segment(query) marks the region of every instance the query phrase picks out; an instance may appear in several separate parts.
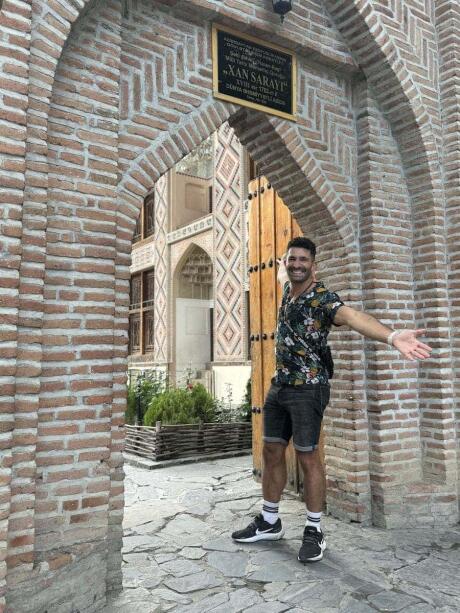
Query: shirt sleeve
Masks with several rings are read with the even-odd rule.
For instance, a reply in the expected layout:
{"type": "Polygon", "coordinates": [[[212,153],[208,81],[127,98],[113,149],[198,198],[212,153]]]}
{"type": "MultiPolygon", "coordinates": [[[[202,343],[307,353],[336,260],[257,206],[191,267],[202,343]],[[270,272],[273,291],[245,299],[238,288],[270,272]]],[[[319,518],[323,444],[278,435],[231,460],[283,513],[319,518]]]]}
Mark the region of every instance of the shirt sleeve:
{"type": "Polygon", "coordinates": [[[334,324],[334,319],[337,312],[340,307],[345,305],[344,303],[336,292],[327,291],[324,296],[322,302],[321,300],[321,305],[324,311],[327,320],[330,325],[334,324]]]}

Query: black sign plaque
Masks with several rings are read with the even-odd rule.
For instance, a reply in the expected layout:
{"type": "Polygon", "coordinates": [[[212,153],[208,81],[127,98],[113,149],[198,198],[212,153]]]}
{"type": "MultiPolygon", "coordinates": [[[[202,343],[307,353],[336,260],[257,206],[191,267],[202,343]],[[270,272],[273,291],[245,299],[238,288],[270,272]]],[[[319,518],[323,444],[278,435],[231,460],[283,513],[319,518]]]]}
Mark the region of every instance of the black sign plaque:
{"type": "Polygon", "coordinates": [[[295,121],[296,103],[296,57],[290,51],[255,38],[215,24],[212,31],[213,55],[213,93],[215,97],[282,117],[295,121]]]}

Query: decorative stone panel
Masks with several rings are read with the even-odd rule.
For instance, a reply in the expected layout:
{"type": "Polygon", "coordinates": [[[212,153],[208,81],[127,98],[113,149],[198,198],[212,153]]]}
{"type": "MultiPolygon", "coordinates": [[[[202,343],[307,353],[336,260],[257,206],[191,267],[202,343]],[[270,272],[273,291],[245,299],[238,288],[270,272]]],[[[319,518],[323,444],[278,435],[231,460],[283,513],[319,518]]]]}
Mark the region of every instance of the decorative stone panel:
{"type": "Polygon", "coordinates": [[[169,298],[168,285],[169,264],[168,260],[169,256],[167,241],[168,217],[168,175],[165,175],[159,179],[155,185],[155,231],[154,235],[155,255],[154,263],[155,267],[155,294],[154,317],[154,362],[157,364],[164,364],[169,361],[167,337],[168,333],[168,302],[169,298]]]}
{"type": "Polygon", "coordinates": [[[244,248],[243,237],[243,221],[241,204],[243,192],[241,176],[242,149],[233,129],[226,123],[217,132],[215,138],[215,169],[213,191],[213,197],[215,221],[214,225],[215,279],[215,322],[214,357],[217,362],[240,361],[244,359],[244,302],[242,256],[244,248]]]}
{"type": "Polygon", "coordinates": [[[211,214],[207,216],[193,222],[176,230],[169,232],[167,236],[167,240],[168,244],[175,243],[204,232],[212,228],[214,221],[214,215],[211,214]]]}
{"type": "Polygon", "coordinates": [[[213,234],[211,230],[209,230],[193,237],[185,239],[170,246],[170,269],[171,271],[170,278],[173,279],[177,273],[177,267],[182,260],[185,253],[189,250],[192,245],[196,245],[205,251],[213,262],[214,254],[213,234]]]}

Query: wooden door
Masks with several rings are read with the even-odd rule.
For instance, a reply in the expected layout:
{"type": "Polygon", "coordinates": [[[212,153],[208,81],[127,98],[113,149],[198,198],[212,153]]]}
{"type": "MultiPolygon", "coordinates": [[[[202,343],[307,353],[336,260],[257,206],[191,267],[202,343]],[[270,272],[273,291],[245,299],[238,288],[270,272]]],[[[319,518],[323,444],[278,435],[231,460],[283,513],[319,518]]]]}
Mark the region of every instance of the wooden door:
{"type": "MultiPolygon", "coordinates": [[[[250,292],[250,327],[252,375],[253,473],[256,479],[260,480],[263,469],[262,447],[263,427],[262,407],[275,369],[274,339],[276,328],[277,311],[281,301],[283,290],[276,281],[277,271],[276,261],[285,253],[288,242],[296,236],[302,236],[302,231],[286,206],[265,177],[260,177],[249,182],[249,270],[250,292]]],[[[297,464],[295,453],[291,441],[287,450],[288,481],[287,488],[302,493],[303,487],[302,473],[297,464]]],[[[320,447],[321,455],[324,462],[323,436],[321,432],[320,447]]]]}

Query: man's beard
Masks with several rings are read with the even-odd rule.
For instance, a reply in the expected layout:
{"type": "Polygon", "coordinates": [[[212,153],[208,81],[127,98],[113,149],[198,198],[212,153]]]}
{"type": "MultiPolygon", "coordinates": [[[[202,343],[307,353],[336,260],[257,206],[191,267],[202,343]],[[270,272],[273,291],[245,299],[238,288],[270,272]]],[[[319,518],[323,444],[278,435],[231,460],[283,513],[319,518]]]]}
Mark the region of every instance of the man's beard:
{"type": "Polygon", "coordinates": [[[294,270],[288,268],[287,271],[289,279],[291,283],[299,284],[304,283],[309,280],[312,276],[312,271],[304,269],[294,271],[294,270]]]}

